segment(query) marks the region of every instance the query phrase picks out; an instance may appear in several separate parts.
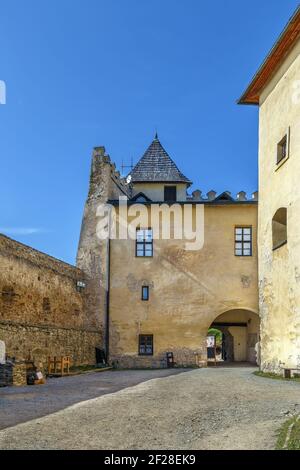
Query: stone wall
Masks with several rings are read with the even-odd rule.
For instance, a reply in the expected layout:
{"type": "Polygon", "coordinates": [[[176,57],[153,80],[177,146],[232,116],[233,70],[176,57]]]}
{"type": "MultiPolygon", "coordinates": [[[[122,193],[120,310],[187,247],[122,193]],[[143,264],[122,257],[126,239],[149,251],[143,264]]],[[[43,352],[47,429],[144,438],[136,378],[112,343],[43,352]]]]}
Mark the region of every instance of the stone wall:
{"type": "Polygon", "coordinates": [[[95,347],[101,345],[101,338],[98,331],[90,331],[82,329],[64,328],[60,328],[45,325],[41,326],[37,325],[20,324],[7,321],[7,322],[2,321],[0,324],[0,338],[5,341],[7,352],[10,356],[16,357],[19,360],[24,360],[30,357],[37,363],[42,362],[46,364],[48,356],[55,356],[68,355],[72,357],[72,364],[95,364],[95,347]]]}
{"type": "MultiPolygon", "coordinates": [[[[166,350],[152,356],[140,356],[137,354],[117,354],[111,355],[110,362],[114,367],[127,369],[134,368],[140,369],[147,368],[167,368],[167,361],[166,356],[167,348],[166,350]]],[[[203,341],[203,347],[193,350],[186,348],[174,347],[169,348],[174,355],[175,367],[198,367],[205,366],[207,362],[205,344],[203,341]]],[[[138,343],[138,337],[135,342],[138,343]]]]}
{"type": "Polygon", "coordinates": [[[96,318],[91,315],[87,308],[91,294],[89,283],[82,271],[77,268],[8,238],[0,234],[0,338],[6,342],[6,353],[20,361],[31,357],[44,362],[48,355],[71,355],[74,364],[95,363],[95,346],[102,346],[102,331],[96,318]],[[77,285],[78,281],[84,282],[87,287],[80,292],[77,285]]]}
{"type": "Polygon", "coordinates": [[[77,256],[77,267],[84,271],[89,282],[90,295],[87,303],[87,307],[92,317],[96,319],[102,331],[105,332],[106,328],[106,318],[108,287],[109,257],[108,255],[109,245],[108,241],[100,239],[97,235],[97,226],[99,219],[99,207],[104,204],[110,199],[117,199],[121,196],[129,196],[131,189],[121,177],[114,164],[106,153],[104,147],[96,147],[93,152],[88,195],[84,210],[77,256]]]}

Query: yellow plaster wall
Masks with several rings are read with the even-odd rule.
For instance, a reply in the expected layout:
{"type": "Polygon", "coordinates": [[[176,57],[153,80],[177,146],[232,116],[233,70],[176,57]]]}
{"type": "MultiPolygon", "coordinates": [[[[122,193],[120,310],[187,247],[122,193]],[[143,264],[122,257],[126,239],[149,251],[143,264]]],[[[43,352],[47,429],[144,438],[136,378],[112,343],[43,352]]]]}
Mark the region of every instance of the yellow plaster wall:
{"type": "MultiPolygon", "coordinates": [[[[256,232],[257,220],[257,206],[249,204],[235,205],[204,206],[205,232],[204,248],[198,251],[185,251],[181,240],[154,240],[154,258],[135,258],[135,240],[111,240],[110,338],[110,360],[123,367],[143,366],[160,367],[167,351],[173,351],[177,364],[188,365],[196,365],[198,360],[206,362],[206,337],[208,328],[215,319],[225,311],[245,309],[254,312],[258,311],[256,232]],[[236,225],[253,225],[253,257],[236,257],[234,253],[234,229],[236,225]],[[138,334],[154,334],[154,357],[145,357],[138,356],[138,334]],[[141,301],[141,288],[142,284],[150,286],[150,300],[146,302],[141,301]]],[[[239,311],[231,314],[236,322],[241,316],[239,311]]]]}
{"type": "Polygon", "coordinates": [[[297,45],[289,55],[261,97],[259,117],[260,121],[259,136],[259,219],[258,230],[260,305],[262,352],[262,370],[270,370],[279,372],[282,363],[288,366],[300,365],[300,95],[299,91],[300,69],[300,40],[297,45]],[[276,210],[282,207],[287,207],[287,222],[288,244],[272,252],[272,218],[276,210]],[[290,127],[290,142],[289,157],[278,169],[276,165],[277,144],[281,139],[290,127]]]}

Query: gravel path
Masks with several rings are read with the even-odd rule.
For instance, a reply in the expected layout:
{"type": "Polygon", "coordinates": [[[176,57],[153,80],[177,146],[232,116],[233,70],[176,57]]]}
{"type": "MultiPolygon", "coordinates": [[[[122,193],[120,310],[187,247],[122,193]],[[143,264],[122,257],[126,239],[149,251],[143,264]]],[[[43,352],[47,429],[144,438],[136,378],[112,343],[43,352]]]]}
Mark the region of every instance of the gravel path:
{"type": "Polygon", "coordinates": [[[274,449],[277,429],[287,418],[288,413],[295,413],[300,410],[300,387],[298,383],[279,381],[257,377],[252,374],[253,368],[210,368],[196,370],[167,377],[150,380],[114,393],[80,403],[48,416],[41,418],[0,431],[0,449],[274,449]]]}
{"type": "Polygon", "coordinates": [[[91,373],[60,378],[52,378],[47,380],[46,385],[40,386],[10,387],[0,388],[0,429],[2,429],[56,412],[74,404],[124,389],[154,378],[164,377],[180,373],[184,370],[178,369],[165,369],[161,370],[139,370],[107,371],[96,373],[91,373]]]}

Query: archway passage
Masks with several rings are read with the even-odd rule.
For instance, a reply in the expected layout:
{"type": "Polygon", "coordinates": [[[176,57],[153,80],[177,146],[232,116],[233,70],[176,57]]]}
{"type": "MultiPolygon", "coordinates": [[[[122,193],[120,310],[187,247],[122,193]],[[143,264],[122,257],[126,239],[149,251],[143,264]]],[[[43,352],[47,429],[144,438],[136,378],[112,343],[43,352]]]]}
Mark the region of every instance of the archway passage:
{"type": "Polygon", "coordinates": [[[259,340],[259,316],[251,311],[242,309],[237,309],[225,312],[217,317],[210,326],[208,331],[208,335],[214,335],[216,339],[215,344],[215,355],[209,347],[208,352],[208,364],[216,364],[218,365],[232,363],[245,363],[256,364],[256,352],[255,347],[259,340]]]}

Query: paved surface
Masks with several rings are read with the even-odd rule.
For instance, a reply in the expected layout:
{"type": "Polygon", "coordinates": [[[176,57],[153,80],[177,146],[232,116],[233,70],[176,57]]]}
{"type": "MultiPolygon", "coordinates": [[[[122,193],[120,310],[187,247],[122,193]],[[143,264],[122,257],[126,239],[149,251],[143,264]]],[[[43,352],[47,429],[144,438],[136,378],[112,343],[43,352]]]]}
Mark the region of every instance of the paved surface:
{"type": "Polygon", "coordinates": [[[174,370],[146,370],[112,371],[85,374],[69,377],[48,379],[46,384],[40,386],[10,387],[0,388],[0,429],[8,427],[56,412],[74,404],[110,393],[113,393],[122,389],[136,385],[147,380],[159,377],[164,377],[182,372],[182,370],[172,369],[174,370]]]}
{"type": "MultiPolygon", "coordinates": [[[[0,449],[271,449],[275,447],[277,429],[287,418],[289,413],[298,413],[300,408],[300,387],[299,383],[260,378],[252,374],[253,368],[212,368],[195,370],[168,377],[158,378],[72,406],[56,413],[0,431],[0,449]]],[[[123,373],[115,372],[116,376],[123,373]]]]}

